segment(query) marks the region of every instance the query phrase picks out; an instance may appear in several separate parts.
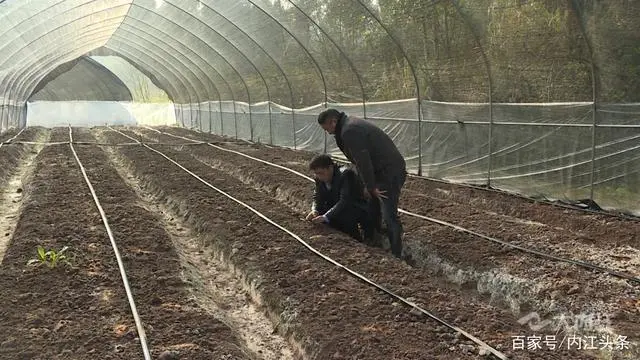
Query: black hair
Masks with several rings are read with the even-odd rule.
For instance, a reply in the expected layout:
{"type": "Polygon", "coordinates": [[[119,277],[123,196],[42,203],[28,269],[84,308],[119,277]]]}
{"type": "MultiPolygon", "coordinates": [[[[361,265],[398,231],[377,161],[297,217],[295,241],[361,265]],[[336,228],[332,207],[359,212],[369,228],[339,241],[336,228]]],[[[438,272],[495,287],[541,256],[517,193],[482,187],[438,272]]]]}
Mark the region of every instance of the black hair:
{"type": "Polygon", "coordinates": [[[344,113],[341,112],[335,109],[332,108],[330,109],[325,110],[318,115],[318,119],[317,119],[319,124],[324,124],[330,119],[335,118],[336,120],[341,118],[341,117],[344,113]]]}
{"type": "Polygon", "coordinates": [[[334,165],[334,163],[332,159],[329,155],[323,154],[322,155],[318,155],[314,157],[311,161],[309,165],[310,170],[315,170],[319,168],[328,168],[333,165],[334,165]]]}

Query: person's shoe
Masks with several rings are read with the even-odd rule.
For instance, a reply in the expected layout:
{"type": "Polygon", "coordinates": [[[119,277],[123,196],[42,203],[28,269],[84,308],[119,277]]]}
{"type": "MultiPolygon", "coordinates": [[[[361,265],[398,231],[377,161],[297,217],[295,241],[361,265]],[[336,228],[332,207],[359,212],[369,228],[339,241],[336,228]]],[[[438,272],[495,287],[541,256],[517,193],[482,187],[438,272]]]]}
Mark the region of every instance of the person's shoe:
{"type": "Polygon", "coordinates": [[[401,257],[409,266],[414,267],[416,267],[416,263],[418,263],[413,258],[411,254],[406,254],[406,253],[401,257]]]}
{"type": "Polygon", "coordinates": [[[381,247],[382,245],[382,234],[376,231],[374,231],[366,241],[367,245],[374,247],[381,247]]]}

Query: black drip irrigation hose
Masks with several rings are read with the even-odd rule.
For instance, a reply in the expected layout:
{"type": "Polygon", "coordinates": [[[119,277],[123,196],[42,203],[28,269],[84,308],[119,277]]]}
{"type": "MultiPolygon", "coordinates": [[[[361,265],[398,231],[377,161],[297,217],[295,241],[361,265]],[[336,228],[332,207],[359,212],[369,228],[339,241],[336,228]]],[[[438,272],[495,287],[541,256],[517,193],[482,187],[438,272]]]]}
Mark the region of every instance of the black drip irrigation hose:
{"type": "Polygon", "coordinates": [[[4,142],[0,142],[0,148],[5,145],[9,145],[13,143],[13,142],[25,129],[26,128],[22,128],[17,134],[10,138],[6,141],[4,142]]]}
{"type": "Polygon", "coordinates": [[[517,245],[470,230],[445,221],[417,214],[404,210],[399,210],[399,212],[445,226],[452,228],[456,230],[500,244],[506,246],[525,252],[537,255],[541,257],[557,261],[571,264],[602,272],[610,275],[634,282],[640,285],[640,278],[634,277],[634,276],[587,262],[565,258],[545,253],[538,250],[527,248],[517,245]]]}
{"type": "Polygon", "coordinates": [[[94,188],[78,155],[73,145],[73,138],[72,127],[69,125],[69,145],[73,155],[93,198],[95,204],[100,213],[103,224],[106,230],[115,255],[121,277],[131,311],[133,315],[138,337],[142,348],[145,360],[152,360],[147,342],[147,338],[142,321],[137,310],[133,296],[125,270],[123,261],[119,251],[111,229],[105,212],[101,204],[94,188]]]}
{"type": "MultiPolygon", "coordinates": [[[[61,145],[70,145],[68,144],[79,145],[116,147],[129,146],[139,146],[146,143],[142,142],[138,143],[124,143],[114,144],[95,142],[75,141],[71,142],[67,141],[57,142],[43,142],[21,141],[14,141],[10,142],[8,141],[4,143],[0,143],[0,147],[3,145],[19,145],[17,144],[36,145],[52,146],[61,145]]],[[[153,143],[153,145],[172,146],[185,146],[204,145],[208,144],[205,142],[190,142],[186,143],[153,143]]]]}
{"type": "MultiPolygon", "coordinates": [[[[598,215],[608,216],[630,221],[640,221],[640,216],[631,213],[619,212],[614,212],[603,209],[595,203],[595,201],[589,199],[585,200],[580,200],[569,203],[565,203],[561,200],[550,200],[545,197],[541,199],[534,198],[521,194],[511,192],[488,186],[476,185],[464,183],[456,183],[440,179],[408,173],[409,177],[426,180],[452,186],[457,186],[495,193],[502,195],[510,196],[536,203],[545,204],[551,206],[598,215]]],[[[249,141],[242,138],[243,141],[253,145],[262,145],[268,147],[267,145],[249,141]]],[[[210,135],[197,129],[187,129],[199,133],[210,135]]],[[[344,164],[349,162],[339,159],[333,159],[344,164]]],[[[144,126],[157,132],[159,130],[144,126]]],[[[239,139],[230,138],[230,140],[238,141],[239,139]]],[[[227,138],[227,136],[221,135],[215,135],[227,138]]],[[[173,128],[182,129],[179,126],[173,128]]]]}
{"type": "MultiPolygon", "coordinates": [[[[405,298],[397,294],[393,291],[375,282],[355,271],[345,266],[316,249],[297,235],[274,221],[249,205],[239,200],[220,189],[214,186],[163,153],[145,144],[140,144],[150,150],[158,154],[207,186],[212,189],[249,210],[264,220],[268,223],[285,232],[296,240],[317,256],[330,263],[367,284],[374,287],[410,307],[420,312],[454,331],[456,331],[475,343],[483,349],[485,349],[501,360],[507,360],[507,356],[493,348],[481,340],[470,334],[458,327],[449,323],[405,298]]],[[[109,127],[109,129],[123,136],[135,140],[135,139],[115,129],[109,127]]]]}
{"type": "MultiPolygon", "coordinates": [[[[399,212],[411,216],[454,229],[495,243],[506,246],[528,253],[552,260],[566,263],[602,272],[606,274],[624,279],[636,283],[640,285],[640,278],[631,275],[607,268],[591,263],[583,261],[570,259],[548,254],[541,251],[520,246],[486,235],[474,231],[442,220],[425,216],[401,209],[398,209],[399,212]]],[[[207,144],[218,149],[235,154],[272,166],[288,171],[294,174],[305,178],[313,182],[313,179],[299,172],[281,165],[275,164],[268,161],[256,158],[238,151],[228,149],[212,144],[207,144]]],[[[165,135],[187,140],[196,141],[188,138],[160,131],[152,128],[146,127],[146,128],[165,135]]]]}

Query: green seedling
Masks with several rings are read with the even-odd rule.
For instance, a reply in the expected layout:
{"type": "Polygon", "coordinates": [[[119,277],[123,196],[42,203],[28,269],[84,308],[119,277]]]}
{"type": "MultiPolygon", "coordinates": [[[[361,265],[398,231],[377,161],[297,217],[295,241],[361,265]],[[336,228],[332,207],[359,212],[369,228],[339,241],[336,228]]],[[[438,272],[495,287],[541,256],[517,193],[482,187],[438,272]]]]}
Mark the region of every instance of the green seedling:
{"type": "Polygon", "coordinates": [[[68,246],[63,247],[60,251],[50,250],[46,252],[45,248],[39,245],[37,249],[37,253],[38,257],[27,262],[27,265],[32,265],[39,266],[45,263],[49,268],[53,268],[57,267],[60,262],[67,265],[71,265],[68,260],[66,255],[64,254],[67,249],[68,251],[68,246]]]}

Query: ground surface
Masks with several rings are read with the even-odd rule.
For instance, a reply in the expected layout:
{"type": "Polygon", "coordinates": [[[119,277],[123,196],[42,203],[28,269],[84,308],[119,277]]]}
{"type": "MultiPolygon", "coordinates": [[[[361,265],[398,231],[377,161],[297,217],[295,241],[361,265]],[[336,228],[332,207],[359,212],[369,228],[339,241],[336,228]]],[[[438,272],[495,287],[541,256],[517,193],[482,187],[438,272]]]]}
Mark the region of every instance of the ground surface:
{"type": "MultiPolygon", "coordinates": [[[[74,129],[74,140],[118,144],[140,139],[165,144],[152,146],[217,189],[205,185],[168,160],[143,146],[74,146],[99,197],[116,239],[154,358],[169,350],[181,359],[474,359],[487,358],[473,342],[319,258],[297,241],[225,195],[233,196],[290,230],[323,253],[392,290],[504,352],[511,359],[638,359],[637,350],[605,352],[569,346],[571,332],[556,335],[558,349],[550,350],[543,337],[556,334],[552,329],[535,330],[517,320],[533,309],[546,318],[557,313],[601,313],[610,316],[613,333],[637,342],[640,334],[640,301],[638,285],[569,265],[538,258],[423,220],[403,215],[407,247],[418,263],[413,268],[382,250],[358,244],[342,234],[302,221],[312,189],[310,181],[283,170],[207,145],[169,146],[188,141],[141,128],[113,130],[102,128],[92,130],[74,129]],[[530,337],[542,336],[542,349],[531,351],[514,349],[516,336],[530,337]]],[[[69,145],[36,146],[12,145],[0,148],[0,185],[6,195],[0,202],[0,217],[7,218],[6,253],[0,266],[0,356],[4,359],[142,359],[141,348],[110,240],[69,145]],[[26,266],[38,246],[71,248],[73,266],[53,269],[26,266]]],[[[404,209],[446,221],[523,246],[533,246],[549,253],[586,260],[638,276],[639,223],[547,206],[504,195],[410,178],[400,204],[404,209]]],[[[235,150],[306,173],[310,154],[237,142],[206,135],[225,149],[235,150]]],[[[19,140],[68,141],[68,129],[28,129],[19,136],[19,140]]],[[[161,129],[187,138],[202,139],[205,135],[181,129],[161,129]]],[[[600,332],[592,347],[599,348],[600,332]]]]}

